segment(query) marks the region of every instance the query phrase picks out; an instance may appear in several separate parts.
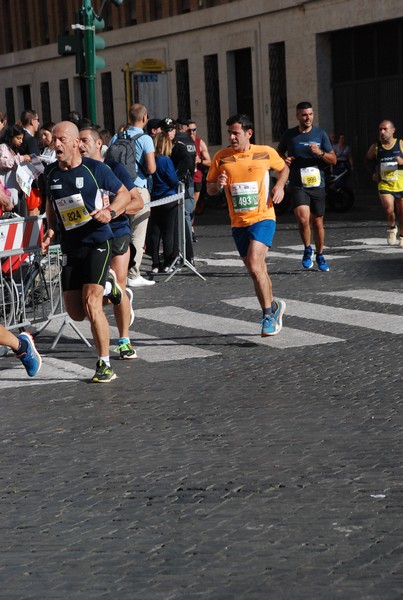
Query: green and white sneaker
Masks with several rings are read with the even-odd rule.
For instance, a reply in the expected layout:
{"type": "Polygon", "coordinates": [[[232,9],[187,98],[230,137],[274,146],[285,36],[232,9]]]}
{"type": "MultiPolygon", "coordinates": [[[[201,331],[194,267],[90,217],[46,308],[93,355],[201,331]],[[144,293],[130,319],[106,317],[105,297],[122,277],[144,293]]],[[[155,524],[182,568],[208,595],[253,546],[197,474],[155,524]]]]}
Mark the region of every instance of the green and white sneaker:
{"type": "Polygon", "coordinates": [[[113,381],[117,377],[112,368],[106,364],[103,360],[99,360],[96,365],[96,370],[94,375],[92,378],[92,382],[99,383],[107,383],[113,381]]]}
{"type": "Polygon", "coordinates": [[[132,304],[133,300],[133,293],[131,289],[130,288],[126,288],[126,292],[129,298],[130,306],[130,318],[129,327],[133,324],[135,316],[134,311],[132,304]]]}
{"type": "Polygon", "coordinates": [[[122,295],[122,290],[118,283],[116,274],[110,267],[106,281],[110,283],[111,287],[111,291],[106,296],[114,305],[118,305],[121,303],[122,295]]]}
{"type": "Polygon", "coordinates": [[[123,359],[136,359],[137,355],[136,351],[129,342],[124,342],[118,346],[118,349],[120,354],[120,358],[123,359]]]}

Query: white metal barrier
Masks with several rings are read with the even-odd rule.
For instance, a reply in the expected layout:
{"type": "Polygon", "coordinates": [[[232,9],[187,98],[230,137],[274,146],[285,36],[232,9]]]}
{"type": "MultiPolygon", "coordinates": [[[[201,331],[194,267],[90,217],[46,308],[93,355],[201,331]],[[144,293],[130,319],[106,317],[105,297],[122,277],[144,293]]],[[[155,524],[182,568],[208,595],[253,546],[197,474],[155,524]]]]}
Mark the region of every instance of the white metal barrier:
{"type": "Polygon", "coordinates": [[[63,328],[69,324],[86,344],[90,345],[70,318],[64,308],[61,281],[62,253],[59,245],[50,246],[48,254],[43,255],[40,249],[40,243],[43,233],[43,216],[26,218],[18,217],[10,219],[0,219],[0,321],[8,330],[17,330],[26,329],[37,335],[44,330],[53,319],[62,319],[62,324],[51,347],[53,350],[62,334],[63,328]]]}
{"type": "Polygon", "coordinates": [[[187,266],[190,270],[204,281],[206,280],[197,270],[194,265],[189,262],[186,258],[186,226],[187,228],[185,212],[185,187],[183,183],[179,183],[179,191],[177,194],[147,203],[150,208],[177,201],[178,205],[178,255],[174,260],[170,267],[170,271],[172,271],[165,281],[169,281],[182,266],[187,266]]]}

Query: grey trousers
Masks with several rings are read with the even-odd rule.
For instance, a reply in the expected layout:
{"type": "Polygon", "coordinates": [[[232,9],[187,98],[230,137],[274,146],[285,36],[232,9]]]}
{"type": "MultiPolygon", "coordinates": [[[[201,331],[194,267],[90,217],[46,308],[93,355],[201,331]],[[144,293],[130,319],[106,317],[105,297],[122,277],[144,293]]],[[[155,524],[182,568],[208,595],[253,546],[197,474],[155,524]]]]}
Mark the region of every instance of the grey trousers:
{"type": "MultiPolygon", "coordinates": [[[[131,241],[136,249],[135,264],[129,271],[128,274],[129,278],[134,279],[140,276],[140,269],[144,251],[144,247],[147,229],[147,226],[151,210],[149,206],[145,206],[143,209],[134,215],[129,215],[131,231],[131,241]]],[[[146,188],[138,188],[140,192],[145,204],[150,202],[150,194],[146,188]]]]}

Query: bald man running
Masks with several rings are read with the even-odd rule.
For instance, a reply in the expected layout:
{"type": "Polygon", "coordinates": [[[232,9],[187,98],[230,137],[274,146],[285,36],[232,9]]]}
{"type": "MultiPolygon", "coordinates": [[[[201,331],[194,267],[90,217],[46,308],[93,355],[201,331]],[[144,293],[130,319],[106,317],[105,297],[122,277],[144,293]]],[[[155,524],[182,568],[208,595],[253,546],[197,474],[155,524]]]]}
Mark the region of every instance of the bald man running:
{"type": "Polygon", "coordinates": [[[122,213],[130,201],[130,195],[127,189],[108,167],[98,161],[81,157],[79,131],[73,123],[65,121],[54,126],[52,133],[52,145],[56,153],[56,162],[45,168],[45,177],[47,189],[47,207],[46,211],[48,227],[43,239],[42,247],[45,252],[51,243],[55,241],[57,224],[60,232],[63,261],[62,280],[64,304],[70,317],[78,322],[87,318],[90,322],[95,345],[98,353],[98,360],[92,382],[105,383],[112,381],[116,376],[110,365],[109,352],[110,339],[108,322],[103,311],[103,293],[111,256],[111,244],[113,233],[110,224],[113,215],[122,213]]]}

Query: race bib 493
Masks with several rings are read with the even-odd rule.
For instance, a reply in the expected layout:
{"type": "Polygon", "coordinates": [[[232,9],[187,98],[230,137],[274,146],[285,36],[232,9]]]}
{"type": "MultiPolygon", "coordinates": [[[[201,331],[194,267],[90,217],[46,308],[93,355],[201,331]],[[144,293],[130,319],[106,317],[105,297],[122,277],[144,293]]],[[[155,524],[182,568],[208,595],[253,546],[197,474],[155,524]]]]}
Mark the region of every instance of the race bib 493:
{"type": "Polygon", "coordinates": [[[258,186],[257,182],[244,182],[240,183],[236,183],[230,184],[230,190],[234,212],[241,212],[253,210],[257,208],[259,203],[258,198],[258,186]]]}

